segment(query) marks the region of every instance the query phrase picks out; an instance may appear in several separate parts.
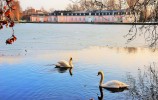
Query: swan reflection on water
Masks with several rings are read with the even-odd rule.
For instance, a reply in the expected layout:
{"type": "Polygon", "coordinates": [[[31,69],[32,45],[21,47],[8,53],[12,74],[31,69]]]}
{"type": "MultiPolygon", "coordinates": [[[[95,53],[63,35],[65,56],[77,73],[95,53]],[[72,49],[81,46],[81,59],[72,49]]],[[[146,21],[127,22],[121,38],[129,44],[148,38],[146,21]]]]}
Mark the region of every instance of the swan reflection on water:
{"type": "Polygon", "coordinates": [[[69,71],[70,76],[72,76],[73,75],[72,70],[73,68],[60,67],[55,67],[59,73],[65,73],[68,69],[69,71]]]}
{"type": "Polygon", "coordinates": [[[111,93],[122,92],[126,90],[128,90],[128,88],[126,87],[124,88],[104,88],[107,90],[111,92],[111,93]]]}
{"type": "Polygon", "coordinates": [[[111,93],[122,92],[125,90],[128,90],[128,88],[104,88],[100,86],[99,85],[100,95],[99,97],[98,95],[98,100],[104,100],[104,96],[103,89],[105,89],[111,92],[111,93]]]}
{"type": "Polygon", "coordinates": [[[100,94],[100,96],[98,96],[98,100],[103,100],[104,96],[103,92],[103,88],[99,86],[100,94]]]}

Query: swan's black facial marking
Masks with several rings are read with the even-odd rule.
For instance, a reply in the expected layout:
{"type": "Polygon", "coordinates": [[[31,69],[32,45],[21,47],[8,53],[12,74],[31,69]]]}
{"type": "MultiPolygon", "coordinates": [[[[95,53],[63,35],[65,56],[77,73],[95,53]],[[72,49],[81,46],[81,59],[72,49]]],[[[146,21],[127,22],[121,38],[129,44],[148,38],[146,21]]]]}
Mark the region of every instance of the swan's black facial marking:
{"type": "Polygon", "coordinates": [[[70,57],[70,60],[72,60],[72,57],[70,57]]]}
{"type": "Polygon", "coordinates": [[[100,73],[99,71],[97,76],[101,75],[101,71],[100,73]]]}

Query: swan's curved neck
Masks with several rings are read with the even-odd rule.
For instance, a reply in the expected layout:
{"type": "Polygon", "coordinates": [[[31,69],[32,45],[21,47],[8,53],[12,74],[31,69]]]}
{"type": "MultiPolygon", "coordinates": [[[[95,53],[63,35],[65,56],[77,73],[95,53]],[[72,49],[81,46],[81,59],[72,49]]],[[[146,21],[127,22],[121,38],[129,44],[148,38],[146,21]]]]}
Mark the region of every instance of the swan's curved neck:
{"type": "Polygon", "coordinates": [[[100,85],[101,86],[104,80],[104,75],[105,74],[101,73],[100,85]]]}
{"type": "Polygon", "coordinates": [[[72,68],[73,67],[72,64],[72,59],[69,60],[69,64],[72,68]]]}

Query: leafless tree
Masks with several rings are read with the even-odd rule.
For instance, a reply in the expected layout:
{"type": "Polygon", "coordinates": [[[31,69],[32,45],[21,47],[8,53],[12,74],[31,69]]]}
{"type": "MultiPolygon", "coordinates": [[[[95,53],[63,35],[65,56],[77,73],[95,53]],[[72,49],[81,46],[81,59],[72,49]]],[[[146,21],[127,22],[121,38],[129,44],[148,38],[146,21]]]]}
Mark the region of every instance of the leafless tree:
{"type": "Polygon", "coordinates": [[[158,45],[157,46],[158,40],[158,0],[117,0],[118,4],[117,2],[116,4],[116,0],[84,0],[79,0],[78,3],[81,3],[81,1],[82,1],[82,6],[83,5],[87,6],[83,8],[87,8],[86,10],[92,9],[92,11],[94,7],[98,9],[96,10],[112,10],[123,9],[123,6],[127,6],[127,8],[126,8],[133,18],[133,25],[129,31],[124,37],[128,39],[127,40],[128,43],[134,40],[136,37],[140,36],[144,36],[144,38],[146,42],[150,47],[155,47],[155,49],[158,45]],[[87,5],[87,1],[88,2],[90,1],[92,6],[87,5]]]}
{"type": "Polygon", "coordinates": [[[52,13],[56,10],[54,8],[50,8],[49,11],[49,13],[52,13]]]}
{"type": "Polygon", "coordinates": [[[154,0],[134,0],[132,3],[130,0],[126,0],[128,1],[129,8],[132,14],[134,15],[135,19],[133,23],[136,23],[141,22],[142,24],[141,26],[135,25],[133,25],[129,31],[129,33],[124,37],[128,37],[128,42],[130,42],[134,40],[138,35],[142,35],[144,36],[145,40],[149,45],[151,47],[152,47],[156,48],[158,45],[157,46],[158,40],[158,22],[157,24],[158,20],[158,1],[154,0]],[[139,34],[138,33],[139,31],[139,34]]]}
{"type": "Polygon", "coordinates": [[[74,1],[70,0],[74,3],[70,4],[69,3],[67,7],[66,10],[77,11],[81,11],[90,10],[88,11],[96,10],[100,10],[101,8],[101,7],[96,5],[93,1],[94,0],[82,0],[74,1]]]}
{"type": "Polygon", "coordinates": [[[149,66],[145,66],[145,67],[144,71],[143,69],[138,69],[138,78],[136,78],[130,74],[128,72],[127,77],[127,81],[130,86],[128,93],[126,94],[128,99],[131,98],[134,100],[136,99],[139,100],[157,100],[158,98],[158,71],[157,67],[155,63],[154,63],[149,66]]]}
{"type": "Polygon", "coordinates": [[[42,8],[40,10],[45,14],[49,13],[47,11],[47,9],[46,11],[44,7],[40,7],[42,8]]]}
{"type": "Polygon", "coordinates": [[[68,4],[66,8],[66,10],[71,11],[80,11],[81,10],[79,4],[75,4],[77,3],[73,4],[68,4]]]}

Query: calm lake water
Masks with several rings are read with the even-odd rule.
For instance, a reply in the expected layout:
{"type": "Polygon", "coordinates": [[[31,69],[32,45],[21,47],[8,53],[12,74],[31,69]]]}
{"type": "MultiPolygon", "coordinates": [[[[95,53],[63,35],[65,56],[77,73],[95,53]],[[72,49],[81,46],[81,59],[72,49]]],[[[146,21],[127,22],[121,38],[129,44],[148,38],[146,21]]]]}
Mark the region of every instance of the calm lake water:
{"type": "MultiPolygon", "coordinates": [[[[102,70],[105,74],[105,78],[104,82],[111,80],[119,80],[126,83],[126,74],[130,73],[135,76],[137,76],[138,67],[139,68],[143,67],[157,61],[158,57],[158,51],[154,52],[150,49],[145,47],[145,43],[141,37],[138,37],[136,40],[129,44],[126,43],[127,38],[122,37],[129,32],[128,31],[131,26],[107,25],[100,25],[78,24],[17,24],[15,27],[15,34],[18,39],[13,45],[6,45],[5,40],[10,37],[11,29],[5,29],[0,31],[0,77],[0,100],[88,100],[92,98],[95,100],[98,100],[98,96],[100,96],[99,85],[100,76],[97,76],[98,71],[102,70]],[[73,59],[74,68],[66,70],[54,68],[53,64],[54,64],[60,60],[68,60],[71,56],[73,59]]],[[[122,92],[113,93],[103,88],[103,100],[123,100],[126,98],[126,94],[127,90],[122,92]]]]}

